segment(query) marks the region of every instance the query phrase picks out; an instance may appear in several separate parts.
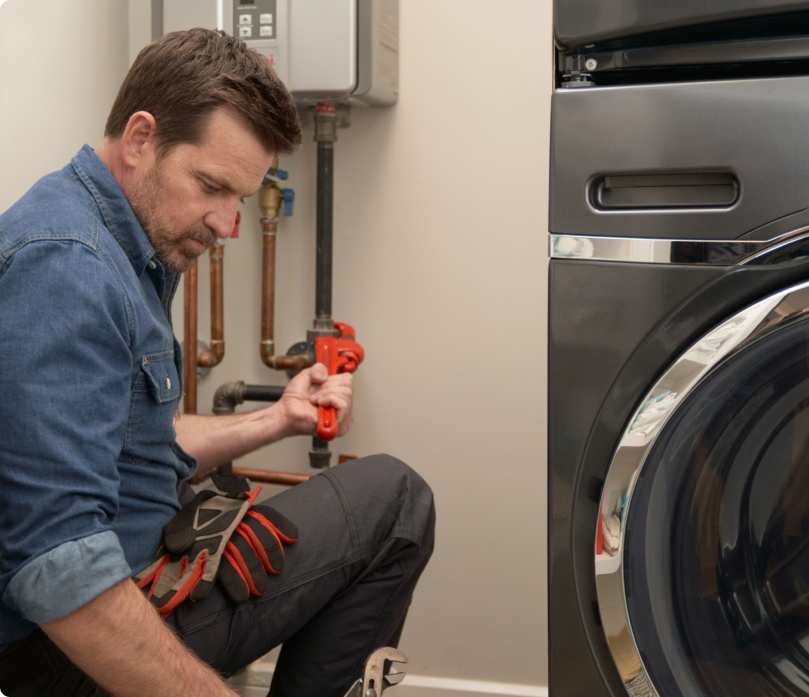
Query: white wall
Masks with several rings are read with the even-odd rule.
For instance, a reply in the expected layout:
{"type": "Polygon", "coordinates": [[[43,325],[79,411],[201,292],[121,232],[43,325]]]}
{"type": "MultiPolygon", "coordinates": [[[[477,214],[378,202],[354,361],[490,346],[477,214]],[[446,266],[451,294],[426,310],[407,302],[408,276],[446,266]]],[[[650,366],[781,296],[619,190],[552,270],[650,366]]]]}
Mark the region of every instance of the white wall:
{"type": "Polygon", "coordinates": [[[100,141],[107,115],[128,67],[127,0],[8,0],[0,6],[0,185],[0,210],[5,210],[41,176],[64,166],[85,142],[94,145],[100,141]]]}
{"type": "MultiPolygon", "coordinates": [[[[419,586],[400,647],[410,658],[409,672],[420,675],[539,686],[547,685],[545,399],[547,175],[550,84],[550,0],[509,0],[496,5],[480,0],[401,0],[401,101],[392,109],[354,111],[352,128],[340,132],[336,147],[334,317],[354,325],[367,357],[356,376],[356,423],[351,433],[333,448],[338,453],[364,455],[385,450],[414,465],[434,487],[438,508],[437,551],[419,586]]],[[[63,165],[83,142],[97,143],[126,62],[148,38],[147,0],[131,0],[129,14],[123,0],[39,0],[57,16],[33,66],[17,59],[20,51],[30,55],[21,8],[31,0],[10,0],[0,10],[0,129],[3,157],[0,209],[7,207],[40,175],[63,165]],[[129,17],[132,45],[120,37],[129,17]]],[[[225,262],[226,358],[200,386],[199,412],[207,412],[215,387],[229,380],[284,384],[285,378],[266,369],[258,359],[260,256],[257,203],[249,199],[243,207],[242,238],[228,243],[225,262]]],[[[295,215],[280,224],[276,340],[282,350],[305,337],[313,312],[315,146],[309,129],[302,150],[281,162],[297,195],[295,215]]],[[[243,460],[244,465],[308,472],[308,438],[270,448],[243,460]]],[[[207,337],[207,259],[200,268],[200,337],[207,337]]],[[[175,325],[182,327],[182,304],[176,304],[175,325]]]]}
{"type": "MultiPolygon", "coordinates": [[[[399,104],[391,109],[353,110],[351,128],[340,132],[335,154],[334,318],[354,325],[367,357],[355,377],[357,419],[351,433],[333,447],[336,453],[361,455],[387,451],[415,466],[434,487],[438,509],[437,551],[419,586],[401,643],[412,672],[422,675],[547,685],[545,526],[545,397],[547,180],[550,80],[550,0],[511,0],[496,7],[479,0],[403,0],[401,4],[401,84],[399,104]]],[[[200,386],[199,409],[209,411],[214,388],[230,380],[285,385],[285,378],[264,367],[258,358],[260,257],[257,202],[245,202],[241,238],[226,245],[226,358],[200,386]]],[[[315,145],[307,129],[302,150],[281,162],[297,195],[295,215],[279,225],[276,341],[281,350],[304,338],[314,311],[315,145]]],[[[299,439],[245,458],[244,465],[308,472],[308,439],[299,439]]],[[[207,261],[200,266],[201,337],[208,338],[207,261]]],[[[175,305],[177,327],[182,313],[181,297],[175,305]]]]}

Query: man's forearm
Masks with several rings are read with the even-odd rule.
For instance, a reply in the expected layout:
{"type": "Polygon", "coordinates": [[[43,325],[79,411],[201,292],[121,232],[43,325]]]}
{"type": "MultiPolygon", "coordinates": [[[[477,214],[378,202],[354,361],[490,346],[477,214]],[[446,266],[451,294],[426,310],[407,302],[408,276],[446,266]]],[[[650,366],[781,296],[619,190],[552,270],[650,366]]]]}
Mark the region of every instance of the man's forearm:
{"type": "Polygon", "coordinates": [[[65,618],[40,625],[46,633],[74,663],[115,697],[177,697],[182,694],[198,697],[232,697],[236,695],[213,670],[197,658],[178,640],[132,581],[127,578],[65,618]]]}
{"type": "Polygon", "coordinates": [[[227,462],[240,457],[259,448],[294,434],[287,425],[279,408],[276,406],[244,414],[220,416],[180,415],[175,419],[176,438],[179,445],[199,461],[199,473],[204,473],[227,462]]]}

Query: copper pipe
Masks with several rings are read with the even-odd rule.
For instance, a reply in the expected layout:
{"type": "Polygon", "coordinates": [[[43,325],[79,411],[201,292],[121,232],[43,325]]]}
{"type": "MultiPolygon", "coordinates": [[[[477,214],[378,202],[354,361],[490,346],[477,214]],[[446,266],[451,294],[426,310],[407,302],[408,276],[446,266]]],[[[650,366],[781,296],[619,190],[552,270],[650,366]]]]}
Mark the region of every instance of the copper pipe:
{"type": "Polygon", "coordinates": [[[264,365],[277,370],[302,370],[312,363],[304,356],[275,356],[274,333],[274,313],[276,237],[278,218],[284,195],[275,183],[271,182],[262,186],[259,193],[259,203],[262,214],[261,218],[263,243],[262,262],[262,294],[260,355],[264,365]]]}
{"type": "Polygon", "coordinates": [[[301,474],[285,472],[270,471],[255,469],[234,467],[232,470],[233,476],[243,476],[255,482],[293,486],[308,481],[312,475],[301,474]]]}
{"type": "Polygon", "coordinates": [[[201,352],[197,359],[197,364],[202,367],[209,368],[216,366],[222,361],[225,352],[224,333],[223,284],[223,268],[224,246],[221,242],[217,242],[210,250],[210,282],[211,304],[211,331],[210,350],[201,352]]]}
{"type": "Polygon", "coordinates": [[[262,274],[261,337],[261,356],[264,363],[270,367],[276,367],[267,363],[267,358],[274,358],[274,300],[275,280],[276,246],[277,218],[262,217],[262,274]]]}
{"type": "Polygon", "coordinates": [[[197,409],[197,290],[198,285],[197,278],[197,262],[186,272],[184,280],[184,334],[183,379],[185,392],[184,397],[184,413],[189,414],[195,414],[197,409]]]}

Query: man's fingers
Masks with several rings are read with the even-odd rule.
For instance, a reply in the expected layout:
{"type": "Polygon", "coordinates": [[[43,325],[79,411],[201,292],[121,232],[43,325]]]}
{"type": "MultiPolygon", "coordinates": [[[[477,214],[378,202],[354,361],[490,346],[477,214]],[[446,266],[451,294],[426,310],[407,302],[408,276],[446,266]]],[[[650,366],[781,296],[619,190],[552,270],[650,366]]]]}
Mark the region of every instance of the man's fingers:
{"type": "Polygon", "coordinates": [[[352,404],[351,395],[335,391],[320,393],[312,396],[311,401],[315,406],[329,407],[333,407],[339,411],[347,408],[352,404]]]}
{"type": "Polygon", "coordinates": [[[312,403],[317,405],[326,406],[326,404],[320,401],[322,397],[333,392],[341,394],[350,399],[353,394],[353,375],[349,373],[342,373],[336,375],[328,376],[326,381],[319,385],[313,386],[310,392],[310,399],[312,403]]]}
{"type": "Polygon", "coordinates": [[[350,427],[353,421],[353,376],[350,372],[330,376],[325,383],[312,390],[309,401],[314,405],[320,407],[333,407],[336,411],[338,426],[338,436],[344,435],[350,427]]]}
{"type": "Polygon", "coordinates": [[[310,392],[326,382],[329,378],[327,368],[322,364],[316,364],[309,368],[301,371],[290,381],[285,392],[294,393],[303,393],[310,392]]]}
{"type": "Polygon", "coordinates": [[[315,385],[319,385],[325,383],[329,377],[327,367],[320,363],[315,363],[309,370],[310,381],[315,385]]]}

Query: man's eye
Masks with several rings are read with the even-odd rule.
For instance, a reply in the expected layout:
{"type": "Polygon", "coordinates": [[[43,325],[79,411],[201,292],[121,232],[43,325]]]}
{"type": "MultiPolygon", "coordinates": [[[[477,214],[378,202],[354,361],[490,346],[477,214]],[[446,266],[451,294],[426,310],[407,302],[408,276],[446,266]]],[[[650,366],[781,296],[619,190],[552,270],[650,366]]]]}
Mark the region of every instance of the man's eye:
{"type": "Polygon", "coordinates": [[[217,193],[220,189],[206,182],[203,182],[203,186],[205,190],[209,193],[217,193]]]}

